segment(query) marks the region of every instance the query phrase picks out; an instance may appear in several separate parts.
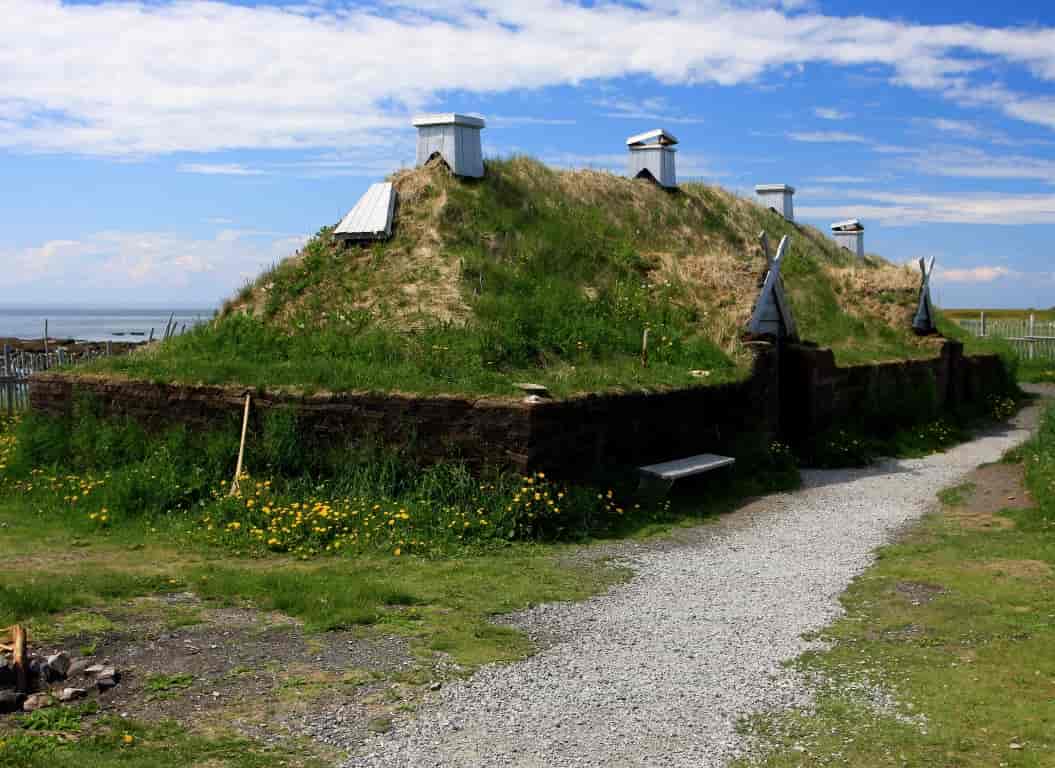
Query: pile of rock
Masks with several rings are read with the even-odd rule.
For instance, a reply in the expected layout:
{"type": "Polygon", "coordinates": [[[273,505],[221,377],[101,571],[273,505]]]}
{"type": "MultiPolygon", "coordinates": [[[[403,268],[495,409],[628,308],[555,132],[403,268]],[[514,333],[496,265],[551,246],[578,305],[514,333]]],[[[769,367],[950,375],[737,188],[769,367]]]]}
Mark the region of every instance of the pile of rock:
{"type": "Polygon", "coordinates": [[[31,711],[60,703],[71,702],[87,696],[92,688],[102,692],[115,687],[121,678],[115,667],[106,663],[97,663],[90,659],[71,660],[69,654],[61,651],[45,657],[28,656],[28,692],[19,691],[17,671],[12,656],[0,653],[0,714],[21,711],[31,711]]]}

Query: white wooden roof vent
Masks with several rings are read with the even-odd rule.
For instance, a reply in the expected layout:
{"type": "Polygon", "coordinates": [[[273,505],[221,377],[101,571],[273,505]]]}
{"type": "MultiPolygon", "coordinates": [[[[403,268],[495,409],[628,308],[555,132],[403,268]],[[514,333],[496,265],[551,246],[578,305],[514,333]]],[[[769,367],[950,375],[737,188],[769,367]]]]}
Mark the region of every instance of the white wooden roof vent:
{"type": "Polygon", "coordinates": [[[481,131],[486,125],[482,118],[454,113],[415,116],[412,122],[418,130],[416,165],[421,166],[436,156],[441,157],[455,175],[472,178],[481,178],[484,174],[481,140],[481,131]]]}
{"type": "Polygon", "coordinates": [[[793,197],[795,192],[795,188],[785,184],[762,184],[755,187],[756,195],[760,204],[774,210],[788,221],[794,221],[793,197]]]}
{"type": "Polygon", "coordinates": [[[675,150],[673,146],[679,142],[676,137],[662,129],[657,129],[629,137],[626,142],[629,150],[628,173],[633,178],[647,178],[666,188],[675,188],[677,184],[675,164],[675,150]]]}
{"type": "Polygon", "coordinates": [[[863,242],[864,228],[861,222],[857,219],[849,219],[831,224],[833,236],[839,246],[855,254],[858,259],[864,259],[865,254],[863,242]]]}

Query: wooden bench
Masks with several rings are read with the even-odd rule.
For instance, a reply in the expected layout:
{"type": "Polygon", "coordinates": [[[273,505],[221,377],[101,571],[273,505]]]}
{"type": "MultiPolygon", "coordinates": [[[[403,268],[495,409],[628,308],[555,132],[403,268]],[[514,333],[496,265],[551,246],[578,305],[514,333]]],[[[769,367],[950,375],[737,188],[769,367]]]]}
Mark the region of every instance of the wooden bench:
{"type": "Polygon", "coordinates": [[[711,454],[702,454],[686,458],[639,467],[640,480],[639,493],[663,497],[668,493],[674,482],[679,479],[704,473],[734,464],[735,458],[711,454]]]}

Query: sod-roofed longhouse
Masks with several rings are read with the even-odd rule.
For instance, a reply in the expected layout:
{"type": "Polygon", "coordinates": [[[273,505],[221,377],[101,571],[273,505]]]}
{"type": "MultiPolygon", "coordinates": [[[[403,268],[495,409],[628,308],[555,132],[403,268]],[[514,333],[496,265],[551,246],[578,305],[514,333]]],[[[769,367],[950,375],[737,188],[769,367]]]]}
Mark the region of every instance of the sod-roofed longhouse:
{"type": "Polygon", "coordinates": [[[593,170],[558,170],[526,157],[487,160],[482,178],[463,178],[447,160],[397,172],[387,179],[399,201],[390,239],[343,248],[333,227],[322,228],[300,251],[267,272],[232,299],[214,323],[128,359],[101,364],[95,370],[145,379],[335,392],[361,391],[523,397],[515,384],[529,381],[546,387],[557,398],[590,392],[656,391],[714,385],[747,377],[752,357],[741,342],[768,267],[757,238],[765,230],[773,244],[789,235],[781,275],[800,338],[834,348],[840,364],[936,355],[935,343],[911,332],[919,285],[916,271],[873,259],[860,263],[820,231],[790,222],[753,202],[716,187],[681,183],[676,194],[649,181],[593,170]],[[649,329],[647,366],[641,362],[644,330],[649,329]]]}

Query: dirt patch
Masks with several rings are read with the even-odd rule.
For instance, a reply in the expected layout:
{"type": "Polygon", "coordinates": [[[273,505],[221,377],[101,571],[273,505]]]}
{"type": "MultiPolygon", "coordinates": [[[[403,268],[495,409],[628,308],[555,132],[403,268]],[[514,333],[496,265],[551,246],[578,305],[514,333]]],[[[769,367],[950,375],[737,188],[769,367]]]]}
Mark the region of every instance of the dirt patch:
{"type": "Polygon", "coordinates": [[[1016,527],[1013,520],[1000,514],[1003,510],[1032,508],[1034,503],[1024,484],[1024,469],[1021,465],[1000,463],[979,467],[964,478],[964,483],[974,486],[972,491],[966,494],[961,504],[946,507],[943,512],[946,518],[956,522],[966,530],[1002,530],[1016,527]]]}
{"type": "Polygon", "coordinates": [[[999,577],[1007,577],[1028,580],[1040,580],[1051,576],[1052,568],[1049,564],[1038,560],[1023,560],[999,559],[976,565],[977,569],[992,573],[999,577]]]}
{"type": "Polygon", "coordinates": [[[870,631],[865,635],[871,640],[880,639],[889,642],[902,642],[907,643],[916,642],[925,636],[926,632],[922,626],[915,624],[911,624],[894,629],[888,629],[878,633],[870,631]]]}
{"type": "MultiPolygon", "coordinates": [[[[412,676],[417,665],[404,638],[367,631],[337,631],[320,634],[306,633],[300,622],[285,615],[238,607],[211,607],[189,592],[172,595],[138,599],[103,613],[115,629],[104,633],[75,635],[54,643],[54,650],[65,649],[76,655],[78,650],[92,649],[90,660],[114,666],[122,675],[116,688],[92,696],[99,704],[99,716],[114,715],[146,721],[175,720],[193,729],[206,732],[231,726],[242,732],[271,741],[302,735],[317,736],[315,723],[340,719],[346,731],[365,735],[370,721],[412,695],[392,692],[391,679],[412,676]]],[[[72,680],[65,684],[90,688],[91,681],[72,680]]]]}
{"type": "Polygon", "coordinates": [[[922,605],[930,602],[940,595],[947,591],[939,585],[921,582],[907,581],[899,581],[895,587],[895,592],[913,605],[922,605]]]}

